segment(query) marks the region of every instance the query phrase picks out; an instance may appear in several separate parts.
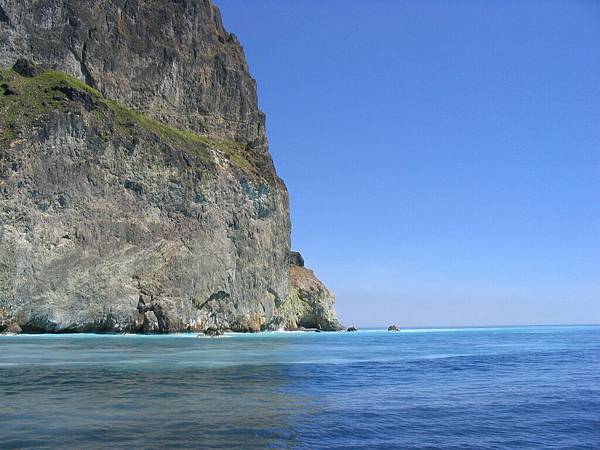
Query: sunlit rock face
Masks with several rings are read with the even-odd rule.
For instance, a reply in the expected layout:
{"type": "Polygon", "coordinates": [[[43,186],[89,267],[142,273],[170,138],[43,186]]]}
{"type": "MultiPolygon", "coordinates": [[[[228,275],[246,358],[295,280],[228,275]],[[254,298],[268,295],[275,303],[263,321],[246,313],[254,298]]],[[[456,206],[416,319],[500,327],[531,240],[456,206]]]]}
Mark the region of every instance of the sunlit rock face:
{"type": "Polygon", "coordinates": [[[264,116],[258,108],[255,85],[236,37],[224,31],[217,8],[209,1],[166,2],[123,0],[106,1],[10,0],[0,3],[0,213],[0,330],[17,324],[25,331],[55,332],[74,331],[163,332],[212,328],[251,331],[298,325],[290,304],[290,227],[287,189],[274,170],[265,135],[264,116]]]}
{"type": "Polygon", "coordinates": [[[0,66],[9,67],[21,56],[74,76],[102,92],[105,96],[169,124],[220,139],[246,143],[266,151],[264,116],[258,107],[255,81],[250,76],[243,51],[236,37],[224,29],[218,9],[211,1],[197,0],[176,1],[140,0],[3,0],[0,5],[0,66]]]}
{"type": "Polygon", "coordinates": [[[289,285],[288,296],[282,308],[286,321],[285,325],[286,329],[309,328],[326,331],[338,331],[342,328],[336,316],[334,307],[335,299],[333,294],[315,275],[313,271],[305,267],[303,258],[298,252],[292,252],[291,262],[289,270],[289,285]]]}

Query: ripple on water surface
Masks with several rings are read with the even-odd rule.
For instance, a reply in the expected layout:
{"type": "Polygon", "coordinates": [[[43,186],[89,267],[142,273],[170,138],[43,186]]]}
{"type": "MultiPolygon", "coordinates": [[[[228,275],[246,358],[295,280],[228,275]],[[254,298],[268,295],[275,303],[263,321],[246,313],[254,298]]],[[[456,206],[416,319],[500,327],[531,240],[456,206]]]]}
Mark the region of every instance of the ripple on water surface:
{"type": "Polygon", "coordinates": [[[233,335],[217,339],[199,339],[192,335],[146,336],[88,335],[46,335],[1,337],[0,344],[0,448],[188,447],[193,448],[404,448],[409,447],[600,448],[600,327],[531,327],[521,328],[408,330],[397,333],[363,331],[356,333],[271,333],[252,335],[233,335]]]}

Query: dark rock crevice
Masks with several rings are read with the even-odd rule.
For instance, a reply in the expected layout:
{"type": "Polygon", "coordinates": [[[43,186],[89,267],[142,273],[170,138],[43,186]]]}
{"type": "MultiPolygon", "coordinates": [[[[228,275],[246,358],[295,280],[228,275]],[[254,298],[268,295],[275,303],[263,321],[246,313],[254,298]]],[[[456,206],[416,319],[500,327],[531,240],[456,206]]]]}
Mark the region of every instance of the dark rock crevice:
{"type": "Polygon", "coordinates": [[[0,5],[0,22],[3,22],[8,24],[9,25],[11,24],[10,20],[4,9],[0,5]]]}
{"type": "Polygon", "coordinates": [[[230,298],[231,296],[230,294],[222,290],[219,291],[214,293],[210,295],[208,299],[201,303],[195,302],[194,303],[197,308],[197,309],[201,310],[203,309],[212,302],[217,302],[217,303],[221,302],[230,298]]]}
{"type": "Polygon", "coordinates": [[[144,315],[143,326],[142,331],[147,332],[157,331],[162,333],[181,331],[185,328],[179,319],[178,321],[169,311],[168,308],[163,305],[152,296],[151,297],[149,303],[146,303],[146,299],[141,294],[138,301],[137,309],[139,313],[144,315]]]}
{"type": "Polygon", "coordinates": [[[81,73],[83,74],[86,84],[98,90],[98,86],[88,66],[88,43],[92,40],[95,29],[93,28],[88,31],[88,36],[84,43],[83,43],[81,55],[80,57],[76,58],[80,64],[81,73]]]}
{"type": "Polygon", "coordinates": [[[94,79],[88,66],[87,56],[88,50],[88,44],[92,38],[93,30],[90,30],[88,36],[88,40],[85,41],[82,48],[81,61],[81,69],[83,76],[84,74],[86,84],[96,89],[99,89],[94,79]]]}

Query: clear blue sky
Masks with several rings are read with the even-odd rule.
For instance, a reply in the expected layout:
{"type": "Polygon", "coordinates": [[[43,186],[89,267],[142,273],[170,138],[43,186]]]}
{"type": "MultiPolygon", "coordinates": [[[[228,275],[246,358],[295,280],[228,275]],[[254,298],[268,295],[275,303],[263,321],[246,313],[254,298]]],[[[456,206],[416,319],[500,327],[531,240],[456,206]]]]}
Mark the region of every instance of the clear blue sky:
{"type": "Polygon", "coordinates": [[[369,326],[393,323],[404,326],[576,323],[600,323],[600,1],[530,1],[274,0],[218,0],[226,27],[240,38],[258,85],[260,105],[267,115],[267,129],[276,166],[291,194],[294,248],[302,252],[308,264],[337,293],[337,308],[345,325],[369,326]]]}

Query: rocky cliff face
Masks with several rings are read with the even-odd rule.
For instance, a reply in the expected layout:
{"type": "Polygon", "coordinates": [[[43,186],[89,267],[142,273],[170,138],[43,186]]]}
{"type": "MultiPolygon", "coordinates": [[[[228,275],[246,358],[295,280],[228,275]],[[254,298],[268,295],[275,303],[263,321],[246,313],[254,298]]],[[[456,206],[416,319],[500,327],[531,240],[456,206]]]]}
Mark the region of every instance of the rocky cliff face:
{"type": "Polygon", "coordinates": [[[264,131],[264,116],[257,107],[256,90],[237,39],[223,29],[217,8],[210,1],[196,0],[169,2],[122,0],[0,0],[0,81],[0,329],[16,325],[27,331],[159,331],[202,330],[213,327],[244,331],[301,326],[335,329],[338,325],[333,312],[333,298],[320,281],[306,289],[305,277],[297,276],[299,266],[290,266],[288,194],[275,172],[264,131]]]}
{"type": "Polygon", "coordinates": [[[23,57],[69,74],[103,93],[107,97],[168,124],[220,139],[247,143],[266,152],[265,117],[258,107],[255,82],[250,76],[242,49],[235,35],[225,32],[217,7],[207,0],[1,0],[0,5],[0,66],[9,67],[19,58],[23,57]]]}
{"type": "Polygon", "coordinates": [[[332,292],[315,276],[313,271],[304,267],[304,260],[298,252],[291,252],[289,275],[289,289],[287,297],[281,308],[281,316],[285,321],[284,327],[288,329],[309,328],[315,328],[319,330],[341,330],[341,326],[336,316],[334,308],[335,298],[332,292]]]}

